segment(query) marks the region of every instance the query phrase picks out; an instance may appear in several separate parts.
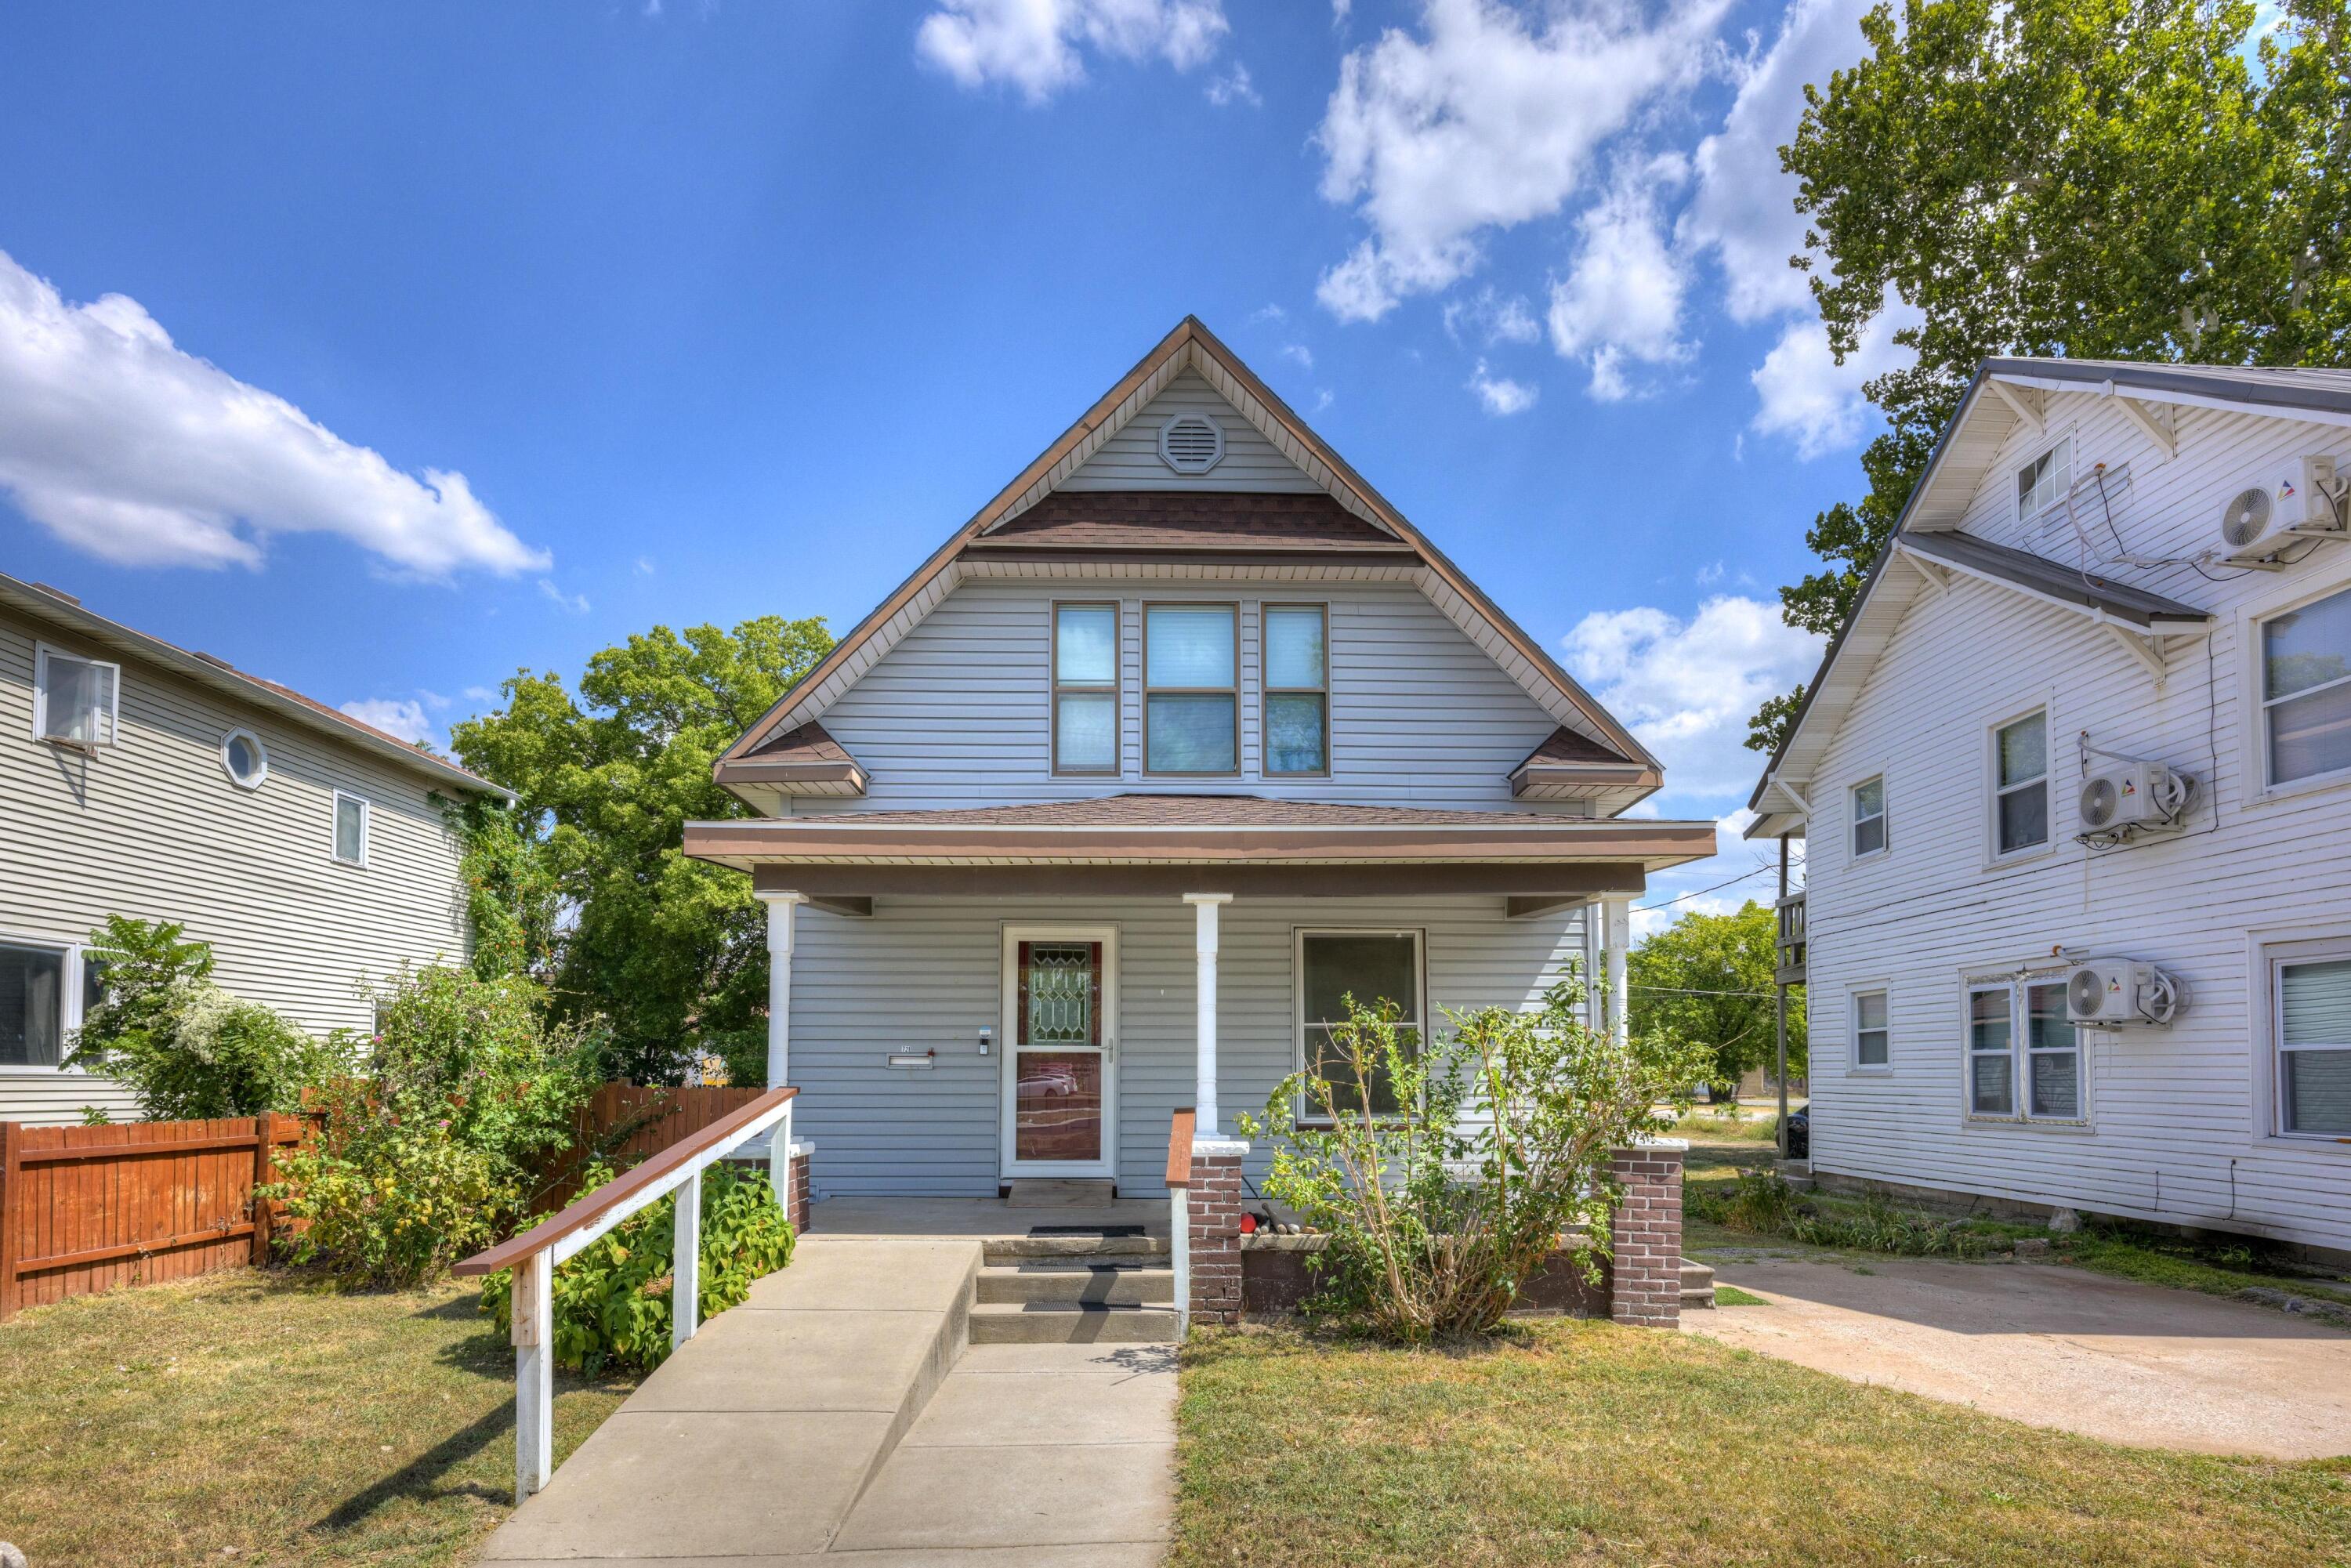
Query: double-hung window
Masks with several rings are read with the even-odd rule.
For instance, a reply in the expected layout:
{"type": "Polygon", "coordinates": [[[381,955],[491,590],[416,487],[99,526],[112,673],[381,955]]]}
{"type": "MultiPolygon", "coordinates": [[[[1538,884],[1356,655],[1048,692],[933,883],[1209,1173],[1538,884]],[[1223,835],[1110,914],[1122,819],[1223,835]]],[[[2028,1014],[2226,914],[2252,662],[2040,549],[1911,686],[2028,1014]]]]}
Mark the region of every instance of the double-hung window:
{"type": "Polygon", "coordinates": [[[1114,775],[1120,769],[1120,694],[1117,670],[1119,611],[1114,603],[1061,603],[1053,610],[1052,771],[1064,775],[1114,775]]]}
{"type": "Polygon", "coordinates": [[[98,996],[101,968],[84,954],[68,946],[0,938],[0,1068],[56,1068],[61,1061],[66,1041],[98,996]]]}
{"type": "Polygon", "coordinates": [[[2072,486],[2072,452],[2070,435],[2056,442],[2052,447],[2017,470],[2019,520],[2029,522],[2065,498],[2072,486]]]}
{"type": "Polygon", "coordinates": [[[2049,801],[2047,717],[2045,710],[2029,714],[1995,728],[1993,745],[1993,826],[1995,856],[2009,856],[2047,845],[2049,839],[2049,801]]]}
{"type": "MultiPolygon", "coordinates": [[[[1392,1076],[1376,1060],[1361,1080],[1334,1037],[1334,1027],[1348,1019],[1347,999],[1369,1009],[1391,1003],[1396,1010],[1400,1043],[1416,1054],[1422,1036],[1425,1009],[1421,937],[1417,930],[1303,930],[1297,936],[1298,1059],[1301,1069],[1332,1086],[1332,1102],[1341,1113],[1363,1113],[1367,1087],[1370,1113],[1393,1115],[1402,1110],[1392,1076]]],[[[1308,1091],[1300,1112],[1302,1120],[1321,1120],[1327,1115],[1319,1092],[1308,1091]]]]}
{"type": "Polygon", "coordinates": [[[1857,1069],[1882,1069],[1890,1065],[1890,1037],[1888,995],[1883,988],[1852,993],[1853,1062],[1857,1069]]]}
{"type": "Polygon", "coordinates": [[[2335,1140],[2351,1138],[2351,946],[2336,945],[2333,951],[2273,960],[2273,1037],[2276,1043],[2275,1088],[2279,1134],[2335,1140]]]}
{"type": "Polygon", "coordinates": [[[90,750],[116,740],[120,675],[119,665],[69,654],[44,645],[37,645],[34,698],[34,738],[90,750]]]}
{"type": "Polygon", "coordinates": [[[332,858],[340,862],[364,867],[369,862],[370,806],[365,798],[338,790],[333,794],[333,824],[332,858]]]}
{"type": "Polygon", "coordinates": [[[2262,742],[2268,784],[2278,785],[2351,769],[2351,589],[2267,619],[2261,625],[2262,742]]]}
{"type": "Polygon", "coordinates": [[[1887,825],[1884,779],[1881,775],[1852,786],[1850,792],[1852,856],[1858,859],[1883,852],[1887,846],[1887,825]]]}
{"type": "Polygon", "coordinates": [[[2075,1028],[2068,1019],[2063,974],[1972,983],[1968,989],[1966,1090],[1969,1113],[1976,1116],[2077,1123],[2085,1118],[2083,1051],[2075,1028]]]}
{"type": "Polygon", "coordinates": [[[1329,773],[1328,612],[1324,605],[1267,605],[1263,610],[1264,649],[1262,694],[1263,772],[1268,776],[1321,776],[1329,773]]]}
{"type": "Polygon", "coordinates": [[[1239,770],[1238,605],[1230,603],[1160,603],[1144,605],[1144,771],[1148,774],[1208,776],[1233,775],[1239,770]]]}

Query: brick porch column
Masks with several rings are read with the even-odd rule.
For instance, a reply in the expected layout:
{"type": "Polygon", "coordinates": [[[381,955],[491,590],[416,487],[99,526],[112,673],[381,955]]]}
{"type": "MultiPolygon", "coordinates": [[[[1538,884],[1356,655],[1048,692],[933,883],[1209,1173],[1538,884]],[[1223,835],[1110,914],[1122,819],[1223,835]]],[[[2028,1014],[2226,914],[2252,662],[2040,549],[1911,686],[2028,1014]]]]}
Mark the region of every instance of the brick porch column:
{"type": "Polygon", "coordinates": [[[813,1144],[796,1140],[789,1148],[788,1190],[782,1197],[786,1215],[796,1237],[807,1233],[811,1217],[812,1206],[810,1169],[813,1144]]]}
{"type": "Polygon", "coordinates": [[[1616,1151],[1611,1161],[1611,1175],[1624,1191],[1611,1225],[1610,1317],[1616,1322],[1671,1329],[1678,1324],[1680,1293],[1682,1180],[1686,1143],[1663,1141],[1616,1151]]]}
{"type": "Polygon", "coordinates": [[[1241,1170],[1249,1145],[1246,1141],[1200,1136],[1193,1145],[1191,1180],[1187,1197],[1190,1318],[1195,1324],[1230,1325],[1240,1322],[1243,1301],[1242,1256],[1240,1243],[1241,1170]]]}

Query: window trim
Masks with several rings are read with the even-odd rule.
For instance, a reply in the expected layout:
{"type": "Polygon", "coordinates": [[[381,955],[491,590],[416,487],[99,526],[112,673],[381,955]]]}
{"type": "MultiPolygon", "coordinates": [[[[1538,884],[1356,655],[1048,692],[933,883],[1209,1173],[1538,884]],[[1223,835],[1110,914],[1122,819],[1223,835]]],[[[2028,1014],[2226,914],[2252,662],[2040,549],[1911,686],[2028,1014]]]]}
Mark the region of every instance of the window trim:
{"type": "Polygon", "coordinates": [[[1265,601],[1259,606],[1259,773],[1266,779],[1327,779],[1332,775],[1332,755],[1331,604],[1327,601],[1265,601]],[[1322,627],[1322,681],[1319,687],[1273,685],[1270,679],[1269,622],[1272,611],[1319,611],[1322,627]],[[1322,768],[1311,770],[1278,770],[1270,766],[1270,699],[1278,695],[1319,695],[1322,698],[1322,768]]]}
{"type": "MultiPolygon", "coordinates": [[[[2269,599],[2242,606],[2237,619],[2241,670],[2241,744],[2256,761],[2255,788],[2246,795],[2245,804],[2255,805],[2351,785],[2351,766],[2282,782],[2272,779],[2267,715],[2269,708],[2264,674],[2266,625],[2272,620],[2351,591],[2351,573],[2337,571],[2317,585],[2303,583],[2269,599]]],[[[2314,559],[2332,559],[2323,552],[2314,559]]]]}
{"type": "Polygon", "coordinates": [[[1123,607],[1117,600],[1055,600],[1049,604],[1049,772],[1055,778],[1100,779],[1122,777],[1123,770],[1123,607]],[[1065,690],[1091,694],[1108,693],[1113,700],[1113,757],[1108,768],[1064,767],[1060,755],[1059,702],[1065,690]],[[1112,679],[1109,683],[1063,682],[1059,668],[1060,616],[1064,609],[1110,610],[1113,627],[1112,679]]]}
{"type": "Polygon", "coordinates": [[[120,743],[120,663],[96,658],[44,642],[36,641],[31,734],[36,742],[94,755],[98,750],[120,743]],[[48,666],[52,658],[61,658],[110,671],[110,700],[106,707],[105,739],[85,743],[46,735],[49,687],[48,666]]]}
{"type": "Polygon", "coordinates": [[[1848,864],[1856,864],[1884,857],[1890,852],[1890,802],[1887,798],[1886,772],[1881,770],[1858,779],[1847,787],[1847,800],[1845,844],[1848,864]],[[1874,782],[1879,786],[1879,808],[1875,817],[1864,820],[1855,813],[1856,799],[1860,790],[1874,782]],[[1864,821],[1875,821],[1880,824],[1881,842],[1876,849],[1865,852],[1855,847],[1858,831],[1864,821]]]}
{"type": "Polygon", "coordinates": [[[2053,704],[2046,695],[2032,703],[1990,721],[1984,726],[1985,831],[1985,866],[1989,869],[2015,864],[2053,853],[2059,842],[2055,760],[2056,723],[2053,704]],[[2043,719],[2044,749],[2043,771],[2036,779],[2004,787],[2001,782],[2001,732],[2038,715],[2043,719]],[[2006,852],[2001,848],[2000,806],[2004,797],[2037,784],[2043,788],[2045,831],[2043,841],[2006,852]]]}
{"type": "Polygon", "coordinates": [[[2064,988],[2068,969],[2045,964],[2022,971],[1970,972],[1962,977],[1959,1016],[1960,1104],[1963,1121],[1970,1125],[2020,1126],[2059,1131],[2094,1131],[2091,1036],[2096,1032],[2085,1026],[2074,1026],[2077,1104],[2071,1116],[2037,1115],[2032,1112],[2031,1064],[2034,1051],[2030,1040],[2030,989],[2053,984],[2064,988]],[[1972,1064],[1976,1056],[1992,1054],[1972,1049],[1972,997],[1988,992],[2005,992],[2008,1001],[2011,1110],[2005,1113],[1979,1111],[1975,1108],[1972,1064]]]}
{"type": "Polygon", "coordinates": [[[269,759],[266,745],[255,732],[244,727],[235,727],[224,732],[218,750],[219,758],[225,774],[235,787],[249,791],[258,790],[267,780],[269,774],[269,759]],[[241,737],[248,741],[254,748],[259,762],[257,772],[250,780],[239,778],[230,761],[230,750],[234,742],[241,737]]]}
{"type": "MultiPolygon", "coordinates": [[[[1291,1012],[1293,1071],[1302,1075],[1308,1071],[1305,1049],[1306,1033],[1304,956],[1307,938],[1313,936],[1375,936],[1409,937],[1414,943],[1414,969],[1416,990],[1415,1017],[1407,1020],[1419,1033],[1424,1053],[1429,1043],[1428,1021],[1427,941],[1426,928],[1399,926],[1302,925],[1292,928],[1291,1012]]],[[[1292,1113],[1297,1125],[1325,1129],[1334,1124],[1331,1118],[1318,1114],[1311,1108],[1301,1082],[1292,1113]]]]}
{"type": "Polygon", "coordinates": [[[368,797],[336,788],[332,792],[332,807],[329,819],[329,859],[334,863],[365,870],[370,866],[371,847],[371,803],[368,797]],[[347,859],[340,854],[339,827],[342,804],[347,800],[355,802],[360,807],[359,856],[355,859],[347,859]]]}
{"type": "Polygon", "coordinates": [[[90,943],[0,929],[0,946],[55,952],[62,956],[60,981],[60,1062],[57,1064],[0,1064],[0,1077],[53,1077],[60,1073],[85,1079],[91,1077],[85,1067],[64,1065],[63,1058],[70,1051],[70,1039],[84,1022],[83,996],[90,943]]]}
{"type": "Polygon", "coordinates": [[[1847,1073],[1872,1076],[1891,1076],[1893,1072],[1891,985],[1881,979],[1849,986],[1847,989],[1846,1038],[1848,1051],[1847,1073]],[[1877,996],[1885,998],[1886,1021],[1882,1029],[1865,1031],[1860,1023],[1860,999],[1866,996],[1877,996]],[[1886,1061],[1875,1063],[1863,1062],[1860,1056],[1860,1036],[1865,1032],[1883,1034],[1886,1061]]]}
{"type": "Polygon", "coordinates": [[[1142,688],[1140,707],[1142,777],[1164,779],[1238,778],[1242,775],[1241,721],[1243,679],[1240,605],[1239,601],[1205,600],[1147,600],[1141,602],[1141,637],[1142,688]],[[1224,609],[1230,612],[1233,641],[1232,659],[1233,685],[1228,687],[1173,686],[1155,688],[1150,678],[1149,618],[1154,609],[1224,609]],[[1155,695],[1229,695],[1232,699],[1232,767],[1228,769],[1197,770],[1154,768],[1151,765],[1150,703],[1155,695]]]}
{"type": "Polygon", "coordinates": [[[2290,965],[2351,959],[2351,932],[2337,927],[2329,934],[2314,935],[2303,928],[2249,933],[2254,961],[2250,970],[2254,984],[2266,994],[2257,994],[2251,1010],[2259,1026],[2253,1070],[2262,1113],[2259,1136],[2266,1143],[2298,1149],[2321,1150],[2344,1157],[2351,1157],[2351,1141],[2337,1134],[2290,1132],[2285,1128],[2284,1061],[2282,969],[2290,965]]]}

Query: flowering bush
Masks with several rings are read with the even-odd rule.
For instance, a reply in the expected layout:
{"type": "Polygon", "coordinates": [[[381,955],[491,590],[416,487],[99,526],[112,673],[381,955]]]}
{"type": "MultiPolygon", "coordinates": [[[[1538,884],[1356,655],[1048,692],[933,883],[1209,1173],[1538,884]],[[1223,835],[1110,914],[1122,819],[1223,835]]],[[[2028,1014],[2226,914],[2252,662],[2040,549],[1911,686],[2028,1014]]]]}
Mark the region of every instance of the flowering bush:
{"type": "Polygon", "coordinates": [[[1311,1262],[1325,1288],[1312,1307],[1355,1320],[1384,1337],[1409,1343],[1493,1330],[1530,1280],[1571,1237],[1577,1264],[1595,1281],[1619,1191],[1609,1172],[1614,1149],[1668,1126],[1687,1101],[1708,1053],[1666,1034],[1619,1043],[1582,1018],[1584,988],[1573,977],[1552,988],[1539,1014],[1492,1008],[1464,1013],[1445,1009],[1452,1032],[1425,1050],[1391,1003],[1365,1009],[1350,997],[1320,1071],[1297,1073],[1276,1089],[1263,1118],[1241,1117],[1244,1134],[1278,1140],[1265,1190],[1331,1239],[1311,1262]],[[1291,1109],[1303,1096],[1314,1124],[1301,1125],[1291,1109]],[[1411,1108],[1403,1115],[1380,1113],[1381,1103],[1411,1108]]]}
{"type": "Polygon", "coordinates": [[[207,943],[183,940],[185,927],[176,923],[146,923],[113,915],[93,936],[89,961],[103,967],[104,995],[89,1008],[65,1064],[117,1080],[130,1088],[148,1119],[171,1120],[236,1116],[295,1108],[303,1084],[330,1073],[340,1061],[336,1044],[311,1040],[266,1006],[235,997],[210,979],[214,959],[207,943]]]}
{"type": "MultiPolygon", "coordinates": [[[[674,1196],[649,1206],[556,1269],[551,1306],[557,1364],[591,1376],[612,1365],[646,1371],[657,1366],[671,1351],[674,1196]]],[[[743,1301],[756,1280],[789,1264],[795,1239],[765,1175],[719,1165],[703,1173],[698,1309],[703,1321],[743,1301]]],[[[485,1281],[481,1302],[504,1333],[511,1326],[511,1274],[503,1270],[485,1281]]],[[[595,1173],[591,1187],[611,1178],[609,1168],[595,1173]]]]}
{"type": "Polygon", "coordinates": [[[591,1089],[600,1042],[580,1030],[549,1024],[542,988],[521,976],[483,979],[466,970],[437,966],[399,974],[373,997],[381,1031],[365,1040],[361,1070],[317,1086],[308,1107],[319,1121],[315,1136],[280,1161],[286,1179],[270,1190],[298,1221],[293,1258],[354,1283],[394,1287],[435,1278],[457,1260],[514,1229],[528,1213],[552,1155],[571,1144],[574,1112],[591,1089]]]}

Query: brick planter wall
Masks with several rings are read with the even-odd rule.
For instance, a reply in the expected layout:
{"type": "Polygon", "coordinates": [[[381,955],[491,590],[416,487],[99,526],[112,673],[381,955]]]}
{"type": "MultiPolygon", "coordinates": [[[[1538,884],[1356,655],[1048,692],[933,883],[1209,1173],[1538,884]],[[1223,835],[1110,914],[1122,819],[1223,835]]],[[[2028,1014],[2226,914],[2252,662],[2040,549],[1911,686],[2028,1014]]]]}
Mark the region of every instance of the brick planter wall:
{"type": "Polygon", "coordinates": [[[1612,1223],[1609,1315],[1614,1322],[1668,1329],[1678,1325],[1680,1293],[1682,1182],[1684,1148],[1675,1145],[1646,1145],[1617,1151],[1611,1163],[1612,1175],[1625,1191],[1612,1223]]]}
{"type": "Polygon", "coordinates": [[[1205,1141],[1195,1145],[1188,1194],[1189,1295],[1191,1322],[1205,1325],[1229,1325],[1239,1322],[1243,1312],[1244,1278],[1240,1232],[1242,1162],[1247,1145],[1205,1141]]]}
{"type": "Polygon", "coordinates": [[[808,1232],[812,1209],[810,1168],[812,1151],[809,1145],[794,1144],[789,1162],[789,1174],[785,1202],[786,1214],[796,1236],[808,1232]]]}

